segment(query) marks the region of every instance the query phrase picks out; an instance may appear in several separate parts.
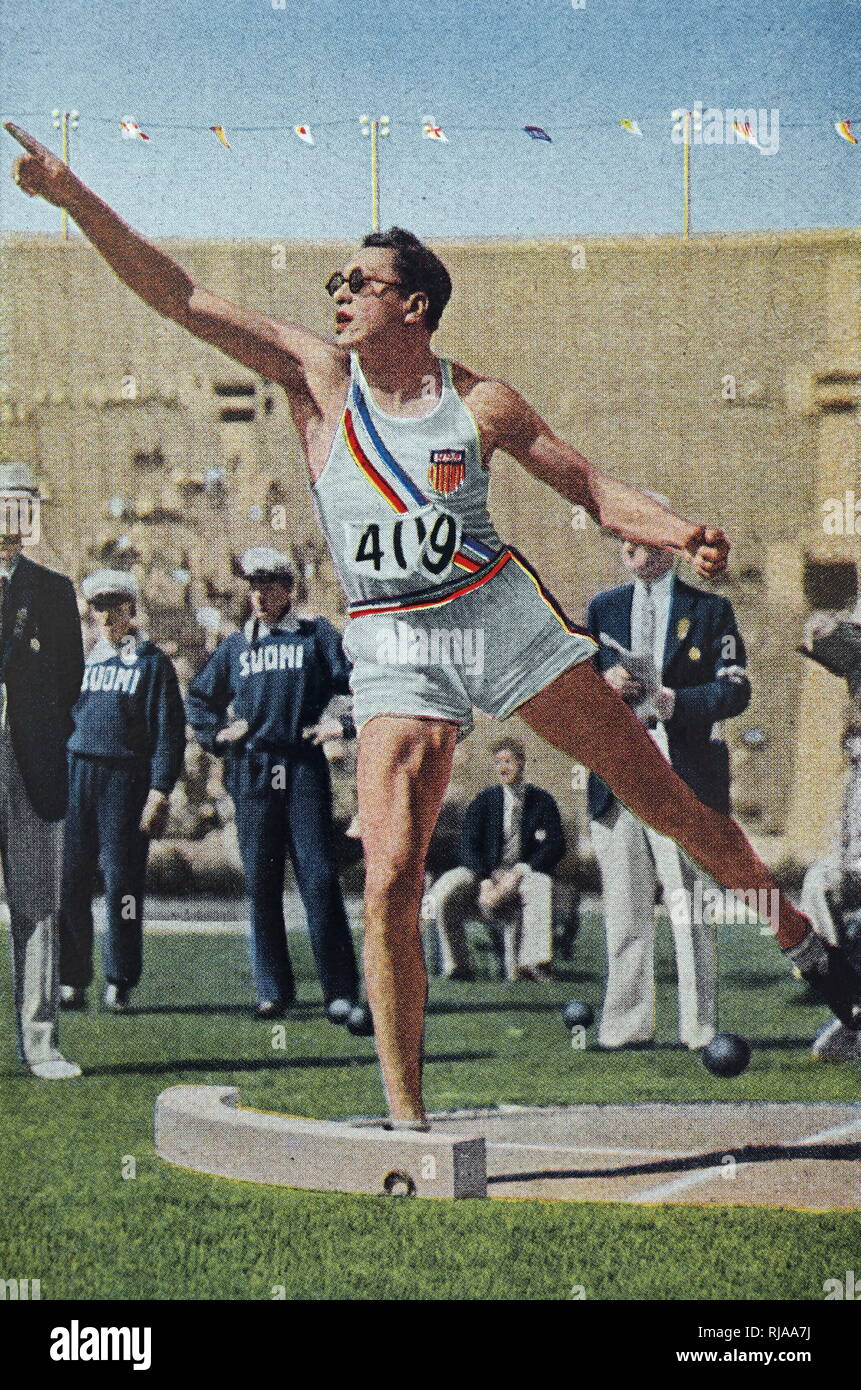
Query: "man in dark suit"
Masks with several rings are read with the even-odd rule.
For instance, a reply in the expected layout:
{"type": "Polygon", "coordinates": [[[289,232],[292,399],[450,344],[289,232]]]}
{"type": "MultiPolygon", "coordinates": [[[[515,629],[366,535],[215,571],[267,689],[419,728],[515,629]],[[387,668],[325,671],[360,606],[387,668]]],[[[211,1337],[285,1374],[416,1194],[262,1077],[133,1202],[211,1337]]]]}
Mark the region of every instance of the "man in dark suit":
{"type": "MultiPolygon", "coordinates": [[[[467,916],[477,908],[487,920],[521,917],[519,939],[506,960],[506,977],[542,981],[551,978],[552,938],[552,874],[567,848],[558,806],[549,792],[523,781],[526,753],[518,740],[504,739],[493,748],[499,785],[483,790],[467,807],[461,832],[460,865],[442,876],[431,892],[440,938],[443,974],[450,979],[468,979],[474,977],[463,925],[467,916]]],[[[506,939],[514,941],[514,930],[506,939]]]]}
{"type": "MultiPolygon", "coordinates": [[[[745,670],[745,649],[729,600],[694,589],[676,576],[672,552],[625,541],[621,555],[633,581],[594,597],[588,610],[588,627],[600,647],[595,659],[606,679],[636,712],[677,773],[706,805],[729,814],[729,752],[716,727],[720,721],[741,714],[750,701],[750,687],[745,670]]],[[[651,830],[614,797],[605,783],[591,774],[588,791],[592,839],[602,876],[608,956],[608,981],[598,1040],[606,1048],[649,1045],[654,1038],[654,908],[656,884],[660,880],[673,931],[678,973],[680,1040],[692,1049],[702,1048],[714,1037],[716,1020],[716,972],[713,925],[697,907],[703,896],[694,892],[697,872],[673,842],[651,830]]]]}
{"type": "Polygon", "coordinates": [[[80,1075],[80,1068],[63,1058],[57,1047],[57,1013],[59,994],[57,919],[62,847],[62,824],[67,798],[66,742],[72,728],[70,711],[79,693],[84,666],[80,623],[73,586],[68,579],[35,563],[22,553],[23,538],[33,533],[20,529],[21,507],[37,515],[38,492],[24,463],[0,463],[0,615],[0,848],[10,919],[18,1052],[21,1061],[42,1079],[60,1079],[80,1075]]]}

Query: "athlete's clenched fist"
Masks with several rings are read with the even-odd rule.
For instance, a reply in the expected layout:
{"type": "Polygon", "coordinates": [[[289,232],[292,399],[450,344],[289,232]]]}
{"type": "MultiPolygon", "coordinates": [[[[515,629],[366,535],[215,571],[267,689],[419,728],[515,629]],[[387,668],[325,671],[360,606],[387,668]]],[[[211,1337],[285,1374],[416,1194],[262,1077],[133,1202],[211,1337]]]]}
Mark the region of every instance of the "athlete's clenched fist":
{"type": "Polygon", "coordinates": [[[730,549],[730,544],[723,530],[701,526],[690,537],[685,548],[695,572],[702,578],[713,579],[720,575],[726,568],[728,554],[730,549]]]}

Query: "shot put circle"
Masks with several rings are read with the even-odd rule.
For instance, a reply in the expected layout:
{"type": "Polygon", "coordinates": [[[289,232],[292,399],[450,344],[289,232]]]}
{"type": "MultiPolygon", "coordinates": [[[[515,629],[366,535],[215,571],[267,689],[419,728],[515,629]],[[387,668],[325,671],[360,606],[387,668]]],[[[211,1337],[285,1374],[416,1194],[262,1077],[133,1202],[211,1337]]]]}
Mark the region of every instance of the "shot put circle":
{"type": "Polygon", "coordinates": [[[593,1009],[587,1001],[572,999],[565,1004],[562,1013],[563,1020],[567,1028],[572,1029],[576,1027],[588,1028],[593,1023],[594,1017],[593,1009]]]}
{"type": "Polygon", "coordinates": [[[751,1046],[747,1039],[732,1033],[723,1032],[717,1034],[711,1042],[703,1049],[702,1056],[703,1063],[712,1074],[722,1077],[734,1077],[744,1071],[751,1059],[751,1046]]]}
{"type": "Polygon", "coordinates": [[[383,1181],[383,1190],[386,1195],[396,1197],[412,1197],[416,1195],[416,1183],[410,1175],[400,1170],[392,1170],[385,1177],[383,1181]]]}

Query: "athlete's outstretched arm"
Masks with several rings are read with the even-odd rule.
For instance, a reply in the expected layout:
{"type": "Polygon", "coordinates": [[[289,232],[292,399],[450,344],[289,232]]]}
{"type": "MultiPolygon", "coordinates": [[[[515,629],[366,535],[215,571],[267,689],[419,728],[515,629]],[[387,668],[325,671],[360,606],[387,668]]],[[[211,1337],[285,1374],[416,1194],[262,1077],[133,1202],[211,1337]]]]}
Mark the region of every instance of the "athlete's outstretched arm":
{"type": "Polygon", "coordinates": [[[49,150],[20,128],[7,122],[6,128],[28,151],[13,165],[13,179],[23,191],[65,208],[122,281],[152,308],[267,378],[298,390],[304,385],[303,365],[308,359],[336,352],[326,340],[299,326],[281,323],[259,312],[244,309],[196,285],[186,271],[127,224],[49,150]]]}
{"type": "Polygon", "coordinates": [[[600,471],[555,432],[516,391],[500,382],[487,382],[476,389],[480,394],[482,419],[490,418],[492,445],[510,453],[525,469],[575,504],[581,505],[603,528],[627,540],[684,551],[700,576],[712,579],[725,568],[729,545],[722,531],[685,520],[643,492],[600,471]]]}

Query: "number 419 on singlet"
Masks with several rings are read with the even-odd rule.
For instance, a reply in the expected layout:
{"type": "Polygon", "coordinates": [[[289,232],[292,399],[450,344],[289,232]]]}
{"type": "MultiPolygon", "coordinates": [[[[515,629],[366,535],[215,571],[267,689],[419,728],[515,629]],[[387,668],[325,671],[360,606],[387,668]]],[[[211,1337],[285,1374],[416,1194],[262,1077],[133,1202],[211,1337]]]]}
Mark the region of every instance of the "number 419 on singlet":
{"type": "Polygon", "coordinates": [[[383,580],[401,577],[411,573],[418,573],[438,582],[447,577],[460,544],[461,530],[459,519],[452,514],[432,506],[423,510],[397,519],[345,524],[346,557],[352,569],[364,575],[383,580]]]}

